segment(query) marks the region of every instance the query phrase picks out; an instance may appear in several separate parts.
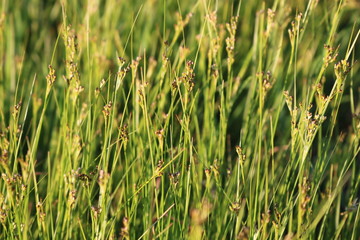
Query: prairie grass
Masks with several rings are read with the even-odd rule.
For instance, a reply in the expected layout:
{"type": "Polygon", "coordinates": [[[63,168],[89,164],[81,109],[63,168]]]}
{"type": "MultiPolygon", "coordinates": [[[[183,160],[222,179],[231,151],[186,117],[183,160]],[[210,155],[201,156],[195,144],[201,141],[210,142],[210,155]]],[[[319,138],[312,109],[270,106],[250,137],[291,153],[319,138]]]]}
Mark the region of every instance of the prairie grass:
{"type": "Polygon", "coordinates": [[[316,1],[280,0],[269,1],[153,0],[144,1],[96,0],[79,1],[59,0],[2,0],[0,4],[0,155],[0,239],[360,239],[360,209],[358,199],[360,195],[360,117],[359,46],[360,3],[355,0],[316,1]]]}

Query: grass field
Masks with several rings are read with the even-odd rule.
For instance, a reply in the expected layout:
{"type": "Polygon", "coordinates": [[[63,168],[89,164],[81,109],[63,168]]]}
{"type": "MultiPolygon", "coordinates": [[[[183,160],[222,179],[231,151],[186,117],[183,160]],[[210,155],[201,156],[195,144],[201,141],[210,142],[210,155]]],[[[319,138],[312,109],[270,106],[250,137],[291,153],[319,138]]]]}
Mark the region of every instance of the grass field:
{"type": "Polygon", "coordinates": [[[1,0],[0,8],[0,239],[314,239],[360,239],[360,77],[358,60],[360,56],[360,2],[356,0],[303,1],[217,0],[135,0],[1,0]]]}

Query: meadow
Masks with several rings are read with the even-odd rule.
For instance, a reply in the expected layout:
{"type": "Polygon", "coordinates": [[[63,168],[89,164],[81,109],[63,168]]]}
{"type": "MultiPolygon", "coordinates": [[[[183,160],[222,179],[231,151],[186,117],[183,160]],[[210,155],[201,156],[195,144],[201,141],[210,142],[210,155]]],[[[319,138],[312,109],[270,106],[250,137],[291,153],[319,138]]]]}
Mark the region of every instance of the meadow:
{"type": "Polygon", "coordinates": [[[290,0],[227,0],[140,0],[132,1],[110,0],[1,0],[0,8],[0,239],[286,239],[360,239],[360,81],[359,64],[360,2],[356,0],[290,0]]]}

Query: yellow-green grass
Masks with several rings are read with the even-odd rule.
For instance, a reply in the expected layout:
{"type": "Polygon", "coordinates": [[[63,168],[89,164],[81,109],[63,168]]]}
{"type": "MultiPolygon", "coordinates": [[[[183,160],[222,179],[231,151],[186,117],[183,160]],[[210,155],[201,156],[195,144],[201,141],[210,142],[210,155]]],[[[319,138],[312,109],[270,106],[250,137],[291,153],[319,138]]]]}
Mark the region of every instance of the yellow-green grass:
{"type": "Polygon", "coordinates": [[[355,0],[316,1],[284,0],[265,1],[253,0],[221,1],[161,0],[133,1],[111,0],[2,0],[0,4],[0,148],[0,239],[328,239],[359,239],[360,160],[359,155],[360,121],[359,42],[360,3],[355,0]]]}

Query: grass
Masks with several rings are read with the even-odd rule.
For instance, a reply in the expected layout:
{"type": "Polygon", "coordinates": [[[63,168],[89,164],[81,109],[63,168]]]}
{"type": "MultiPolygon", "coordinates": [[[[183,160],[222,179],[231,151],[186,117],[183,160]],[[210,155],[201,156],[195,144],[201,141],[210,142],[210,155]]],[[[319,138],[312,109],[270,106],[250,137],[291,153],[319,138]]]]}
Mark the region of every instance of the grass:
{"type": "Polygon", "coordinates": [[[2,0],[0,4],[0,133],[0,239],[360,239],[360,209],[358,199],[360,195],[360,103],[359,63],[359,2],[354,0],[314,1],[260,1],[158,0],[138,1],[98,0],[78,1],[2,0]]]}

